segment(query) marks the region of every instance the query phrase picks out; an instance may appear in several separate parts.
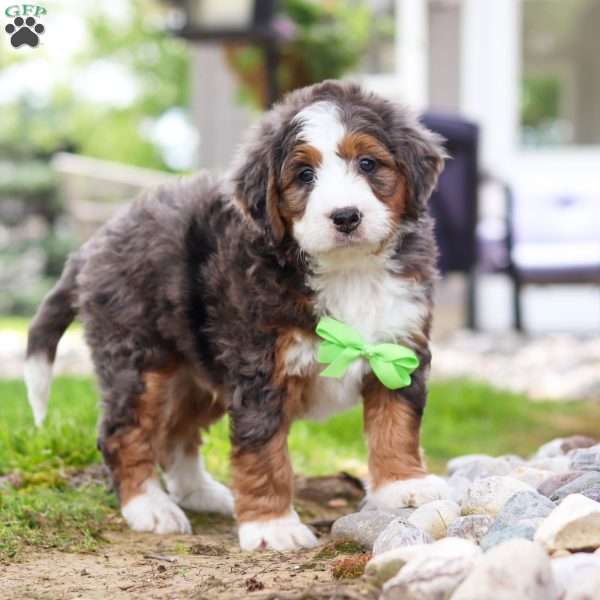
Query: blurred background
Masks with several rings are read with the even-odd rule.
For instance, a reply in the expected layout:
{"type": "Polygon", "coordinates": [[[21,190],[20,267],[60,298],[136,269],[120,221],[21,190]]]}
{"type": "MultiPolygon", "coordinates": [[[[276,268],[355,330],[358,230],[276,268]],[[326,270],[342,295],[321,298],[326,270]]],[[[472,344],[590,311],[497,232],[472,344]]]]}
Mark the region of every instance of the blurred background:
{"type": "MultiPolygon", "coordinates": [[[[506,372],[516,373],[515,389],[535,388],[538,395],[556,395],[565,380],[531,378],[531,363],[545,367],[546,356],[567,353],[583,365],[585,383],[575,387],[578,394],[599,394],[600,384],[589,363],[600,359],[596,335],[600,329],[600,108],[600,0],[505,0],[496,3],[479,0],[317,0],[110,0],[100,3],[64,0],[43,4],[47,11],[37,19],[46,26],[38,47],[13,47],[3,30],[0,43],[0,310],[5,328],[30,315],[58,275],[67,253],[88,237],[113,211],[143,188],[201,167],[222,173],[245,129],[275,100],[289,90],[329,78],[349,78],[420,112],[426,124],[446,137],[451,158],[431,204],[441,250],[435,337],[440,344],[436,364],[442,375],[474,374],[506,383],[506,372]],[[514,363],[528,365],[515,371],[514,363]]],[[[21,5],[4,1],[1,27],[9,24],[21,5]]],[[[16,351],[4,344],[6,370],[17,372],[21,365],[7,366],[16,351]]]]}
{"type": "MultiPolygon", "coordinates": [[[[94,441],[98,411],[90,361],[79,324],[74,324],[59,344],[48,422],[34,433],[21,376],[28,320],[59,274],[66,257],[117,209],[142,189],[197,169],[224,172],[245,129],[285,91],[329,78],[349,78],[420,113],[425,124],[445,136],[450,158],[431,201],[440,253],[430,394],[422,437],[432,471],[442,471],[447,459],[464,453],[531,454],[544,440],[577,433],[597,436],[600,429],[600,41],[600,0],[213,0],[39,0],[46,12],[35,17],[45,28],[38,45],[13,47],[13,25],[24,6],[2,0],[0,39],[0,507],[10,501],[16,516],[0,521],[0,559],[35,545],[66,547],[89,535],[78,525],[65,533],[64,516],[93,506],[92,532],[116,503],[96,475],[100,458],[94,441]],[[69,493],[72,478],[83,470],[96,485],[69,493]],[[27,515],[46,510],[42,529],[27,515]]],[[[361,433],[360,406],[323,424],[299,422],[292,431],[290,445],[297,471],[311,476],[343,470],[365,474],[366,450],[361,433]]],[[[224,421],[211,429],[206,457],[210,470],[227,479],[228,425],[224,421]]]]}

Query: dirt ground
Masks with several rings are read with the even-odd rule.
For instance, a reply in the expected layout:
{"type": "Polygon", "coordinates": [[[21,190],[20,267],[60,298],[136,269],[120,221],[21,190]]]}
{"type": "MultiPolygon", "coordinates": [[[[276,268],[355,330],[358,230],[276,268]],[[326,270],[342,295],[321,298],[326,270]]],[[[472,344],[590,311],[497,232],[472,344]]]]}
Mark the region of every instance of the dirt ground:
{"type": "Polygon", "coordinates": [[[354,480],[341,475],[336,477],[302,479],[298,480],[298,505],[301,515],[321,537],[323,545],[317,549],[290,553],[265,552],[259,553],[245,553],[239,550],[234,521],[210,514],[192,517],[194,534],[165,536],[134,533],[122,527],[104,533],[105,541],[94,554],[72,554],[55,551],[41,552],[37,550],[18,562],[0,566],[0,598],[8,600],[67,600],[76,599],[95,600],[172,599],[219,600],[248,598],[257,599],[306,600],[319,599],[353,600],[377,598],[377,593],[365,579],[334,579],[332,572],[342,559],[349,558],[364,562],[365,556],[330,544],[328,532],[332,521],[338,516],[354,510],[362,494],[354,480]]]}

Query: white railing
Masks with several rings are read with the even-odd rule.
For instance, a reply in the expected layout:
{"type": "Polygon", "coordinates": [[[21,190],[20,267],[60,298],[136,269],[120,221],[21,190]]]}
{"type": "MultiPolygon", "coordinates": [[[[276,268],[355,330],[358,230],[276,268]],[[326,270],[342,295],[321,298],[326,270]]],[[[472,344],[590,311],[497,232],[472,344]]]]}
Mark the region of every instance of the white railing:
{"type": "Polygon", "coordinates": [[[82,240],[86,239],[121,206],[131,200],[142,191],[173,180],[176,176],[170,173],[138,167],[66,153],[58,153],[53,157],[52,164],[58,175],[60,189],[70,217],[73,221],[77,234],[82,240]]]}

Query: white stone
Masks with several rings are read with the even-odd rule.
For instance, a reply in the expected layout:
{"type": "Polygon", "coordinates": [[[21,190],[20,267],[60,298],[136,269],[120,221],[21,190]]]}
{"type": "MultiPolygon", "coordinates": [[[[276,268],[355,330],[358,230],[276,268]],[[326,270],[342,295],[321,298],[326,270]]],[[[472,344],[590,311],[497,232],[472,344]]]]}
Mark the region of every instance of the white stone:
{"type": "Polygon", "coordinates": [[[525,465],[521,465],[512,470],[508,475],[533,487],[536,488],[543,482],[555,474],[554,472],[549,470],[532,467],[525,465]]]}
{"type": "Polygon", "coordinates": [[[536,491],[531,486],[511,477],[503,476],[493,476],[474,481],[468,489],[462,504],[462,515],[479,514],[486,514],[494,516],[499,512],[507,501],[516,493],[522,491],[536,491]]]}
{"type": "Polygon", "coordinates": [[[549,558],[539,544],[522,539],[513,539],[495,547],[477,561],[472,571],[452,595],[452,600],[559,600],[561,591],[554,579],[549,558]]]}
{"type": "Polygon", "coordinates": [[[569,457],[565,456],[559,456],[557,457],[533,460],[529,462],[529,467],[551,471],[556,474],[560,474],[571,470],[571,462],[569,457]]]}
{"type": "Polygon", "coordinates": [[[461,505],[464,498],[468,489],[471,484],[471,480],[464,476],[459,473],[454,473],[448,480],[448,484],[450,488],[450,499],[461,505]]]}
{"type": "Polygon", "coordinates": [[[449,462],[449,473],[453,476],[460,475],[467,478],[472,481],[486,477],[507,475],[514,467],[512,462],[504,459],[481,455],[468,455],[465,457],[461,457],[449,462]]]}
{"type": "Polygon", "coordinates": [[[542,459],[552,458],[564,455],[563,448],[563,444],[566,438],[556,438],[542,445],[538,449],[532,457],[533,460],[542,459]]]}
{"type": "Polygon", "coordinates": [[[387,551],[373,557],[367,564],[365,571],[367,575],[373,578],[380,584],[395,576],[398,571],[403,568],[406,563],[417,559],[435,557],[454,558],[458,557],[475,558],[483,553],[477,545],[470,541],[458,538],[449,537],[430,544],[422,544],[402,547],[387,551]]]}
{"type": "Polygon", "coordinates": [[[586,581],[592,577],[596,572],[600,572],[600,556],[595,554],[579,553],[552,559],[552,568],[555,580],[565,594],[566,593],[576,589],[581,581],[586,581]]]}
{"type": "Polygon", "coordinates": [[[598,600],[600,597],[600,570],[596,570],[595,572],[591,573],[587,579],[580,580],[569,589],[563,599],[564,600],[598,600]]]}
{"type": "Polygon", "coordinates": [[[475,462],[485,461],[489,459],[494,461],[494,457],[488,455],[482,454],[469,454],[465,455],[459,456],[448,461],[447,466],[447,472],[449,476],[452,476],[456,471],[469,465],[475,462]]]}
{"type": "Polygon", "coordinates": [[[454,557],[432,556],[416,559],[407,564],[398,574],[384,585],[381,600],[412,600],[441,599],[448,598],[473,568],[475,558],[462,556],[454,557]]]}
{"type": "Polygon", "coordinates": [[[448,530],[448,535],[470,540],[478,544],[487,533],[494,522],[494,517],[487,515],[470,515],[460,517],[454,521],[448,530]]]}
{"type": "Polygon", "coordinates": [[[537,530],[534,539],[546,547],[549,551],[562,550],[579,550],[600,547],[600,503],[590,499],[580,494],[571,494],[565,498],[557,508],[545,519],[537,530]]]}
{"type": "Polygon", "coordinates": [[[427,533],[409,524],[401,519],[396,519],[388,524],[386,528],[378,535],[373,545],[373,555],[377,555],[392,549],[410,545],[427,544],[433,542],[433,538],[427,533]]]}
{"type": "Polygon", "coordinates": [[[437,500],[424,505],[416,509],[408,519],[408,523],[430,534],[436,541],[446,536],[448,528],[460,515],[460,507],[456,502],[449,500],[437,500]]]}

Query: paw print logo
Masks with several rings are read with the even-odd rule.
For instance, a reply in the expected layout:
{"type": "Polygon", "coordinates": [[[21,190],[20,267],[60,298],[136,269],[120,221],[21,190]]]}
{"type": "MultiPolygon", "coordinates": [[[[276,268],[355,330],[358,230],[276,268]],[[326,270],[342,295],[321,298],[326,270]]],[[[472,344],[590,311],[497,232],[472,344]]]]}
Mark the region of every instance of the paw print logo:
{"type": "Polygon", "coordinates": [[[43,34],[45,30],[44,26],[40,23],[36,23],[36,19],[30,16],[25,19],[19,16],[14,19],[13,24],[6,25],[5,30],[8,35],[11,35],[10,41],[13,47],[17,48],[23,45],[27,45],[31,47],[37,47],[39,43],[39,35],[43,34]]]}

